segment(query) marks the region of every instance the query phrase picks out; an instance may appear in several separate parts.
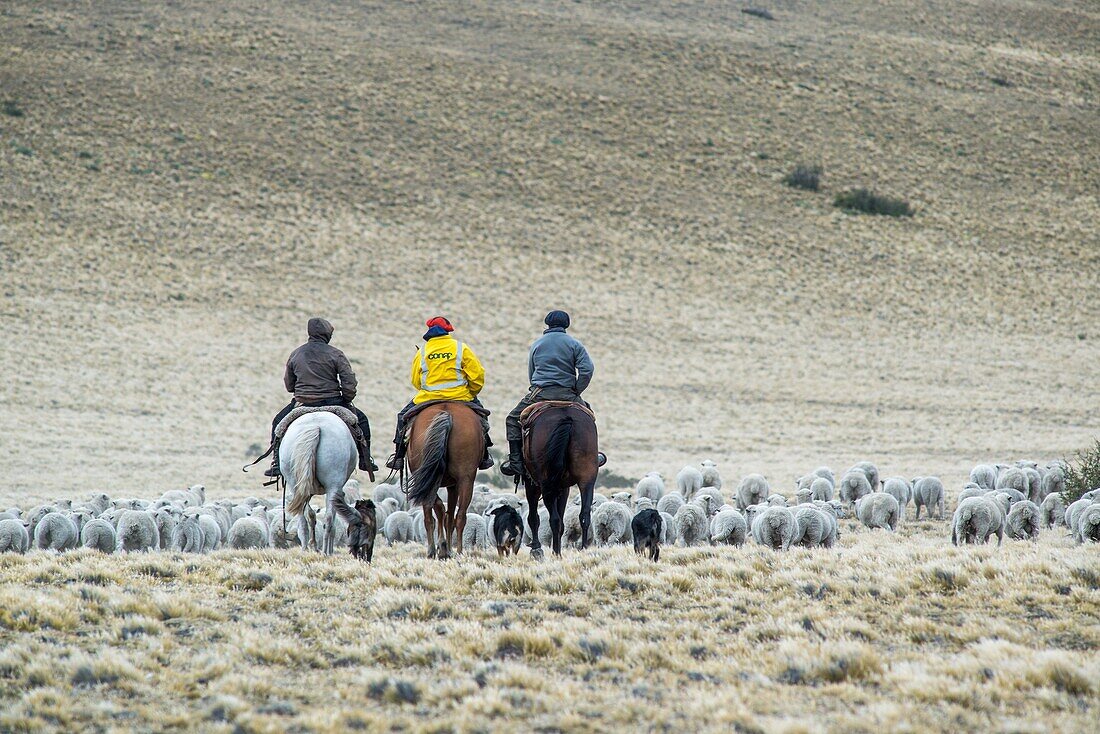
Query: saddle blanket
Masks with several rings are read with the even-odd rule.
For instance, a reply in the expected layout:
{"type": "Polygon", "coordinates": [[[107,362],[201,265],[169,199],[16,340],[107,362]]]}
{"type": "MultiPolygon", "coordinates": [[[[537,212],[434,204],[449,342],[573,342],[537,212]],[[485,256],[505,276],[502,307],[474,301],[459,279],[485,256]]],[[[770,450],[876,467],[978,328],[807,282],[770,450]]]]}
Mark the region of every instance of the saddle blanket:
{"type": "Polygon", "coordinates": [[[306,414],[318,412],[330,412],[342,420],[348,427],[357,445],[362,439],[362,433],[359,427],[356,415],[350,410],[341,406],[299,406],[291,411],[275,428],[275,438],[276,442],[280,441],[293,421],[306,414]]]}

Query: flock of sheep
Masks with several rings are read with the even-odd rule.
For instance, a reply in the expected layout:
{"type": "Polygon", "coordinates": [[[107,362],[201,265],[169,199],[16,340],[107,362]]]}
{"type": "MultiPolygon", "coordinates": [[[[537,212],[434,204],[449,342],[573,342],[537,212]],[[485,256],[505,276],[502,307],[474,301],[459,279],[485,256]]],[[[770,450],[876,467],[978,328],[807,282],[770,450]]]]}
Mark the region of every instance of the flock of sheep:
{"type": "MultiPolygon", "coordinates": [[[[700,467],[687,466],[676,475],[676,488],[667,490],[659,472],[644,476],[633,491],[594,495],[591,538],[597,546],[633,543],[640,552],[642,545],[741,545],[748,539],[777,550],[797,546],[833,547],[839,536],[839,520],[853,516],[866,527],[895,531],[912,502],[916,520],[924,509],[927,517],[945,518],[945,487],[937,477],[880,477],[876,465],[860,461],[837,479],[830,469],[823,466],[796,480],[790,497],[773,491],[765,477],[756,473],[743,477],[728,498],[716,465],[706,460],[700,467]],[[645,527],[652,538],[637,538],[632,527],[645,527]],[[645,512],[646,523],[635,522],[645,512]]],[[[286,548],[299,545],[315,549],[327,522],[336,522],[337,543],[347,545],[346,523],[337,515],[330,519],[307,508],[306,531],[313,537],[299,538],[299,524],[274,501],[255,498],[207,502],[203,486],[165,492],[156,500],[113,499],[102,492],[79,504],[65,499],[24,511],[15,507],[0,512],[0,551],[24,552],[32,548],[61,551],[83,546],[108,553],[158,550],[206,552],[222,548],[286,548]]],[[[1064,506],[1065,468],[1058,460],[1045,465],[1021,460],[1014,465],[977,465],[959,495],[951,526],[953,543],[985,543],[991,538],[1035,539],[1041,529],[1064,525],[1078,542],[1100,542],[1100,489],[1088,492],[1068,507],[1064,506]]],[[[505,515],[498,508],[510,507],[522,517],[527,541],[527,502],[516,494],[497,491],[484,484],[475,487],[462,540],[465,549],[488,549],[497,544],[493,523],[505,515]]],[[[373,488],[377,528],[388,544],[426,541],[421,507],[409,508],[399,486],[381,483],[373,488]]],[[[563,545],[580,546],[580,497],[574,497],[566,511],[563,545]]],[[[545,508],[540,508],[540,543],[550,545],[550,524],[545,508]]],[[[343,490],[349,504],[360,498],[361,487],[351,479],[343,490]]]]}

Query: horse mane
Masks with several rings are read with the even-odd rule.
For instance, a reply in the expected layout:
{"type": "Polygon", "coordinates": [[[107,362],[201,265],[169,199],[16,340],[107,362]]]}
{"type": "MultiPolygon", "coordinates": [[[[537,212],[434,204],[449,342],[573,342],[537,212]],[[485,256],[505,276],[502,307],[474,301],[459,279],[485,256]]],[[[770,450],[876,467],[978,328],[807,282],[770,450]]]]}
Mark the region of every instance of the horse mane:
{"type": "Polygon", "coordinates": [[[573,432],[573,418],[566,414],[553,429],[544,448],[544,454],[546,461],[546,481],[543,489],[544,493],[549,490],[555,493],[560,491],[566,469],[566,459],[573,432]]]}
{"type": "Polygon", "coordinates": [[[320,439],[321,431],[320,426],[309,426],[302,431],[292,450],[293,493],[286,507],[286,511],[293,515],[301,515],[313,494],[321,493],[314,490],[318,488],[315,461],[315,451],[320,439]]]}
{"type": "Polygon", "coordinates": [[[409,504],[419,504],[429,509],[436,501],[439,487],[446,470],[447,449],[450,435],[453,425],[453,419],[450,413],[442,412],[433,419],[426,432],[422,452],[422,461],[410,478],[411,486],[408,496],[409,504]]]}

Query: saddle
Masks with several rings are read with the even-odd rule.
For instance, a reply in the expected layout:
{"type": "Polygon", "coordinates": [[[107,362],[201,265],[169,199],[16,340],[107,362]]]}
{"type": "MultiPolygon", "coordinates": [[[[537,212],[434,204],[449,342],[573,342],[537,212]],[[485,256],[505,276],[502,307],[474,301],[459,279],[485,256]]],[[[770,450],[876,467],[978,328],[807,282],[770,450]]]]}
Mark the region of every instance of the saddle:
{"type": "Polygon", "coordinates": [[[582,403],[570,401],[551,401],[547,400],[534,403],[523,410],[520,415],[520,425],[526,430],[545,411],[551,409],[560,408],[573,409],[578,411],[595,421],[595,416],[591,409],[582,403]]]}
{"type": "Polygon", "coordinates": [[[274,434],[276,444],[281,441],[292,422],[305,414],[320,412],[330,412],[343,421],[348,427],[357,445],[361,443],[363,438],[356,415],[351,411],[341,406],[300,406],[295,408],[276,426],[274,434]]]}
{"type": "Polygon", "coordinates": [[[489,410],[476,404],[463,401],[448,400],[438,399],[416,404],[408,410],[404,417],[405,425],[410,426],[413,418],[425,409],[430,406],[449,403],[463,405],[480,416],[488,417],[491,414],[489,410]]]}

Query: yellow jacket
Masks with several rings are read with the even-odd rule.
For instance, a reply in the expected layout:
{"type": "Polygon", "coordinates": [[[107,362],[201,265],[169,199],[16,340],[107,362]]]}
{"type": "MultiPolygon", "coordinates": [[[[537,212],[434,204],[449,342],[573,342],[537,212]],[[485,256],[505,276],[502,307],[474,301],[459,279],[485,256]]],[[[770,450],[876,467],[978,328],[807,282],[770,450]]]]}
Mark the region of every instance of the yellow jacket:
{"type": "Polygon", "coordinates": [[[485,371],[472,349],[447,334],[430,339],[418,350],[411,367],[410,380],[417,393],[412,402],[418,404],[433,400],[470,401],[476,398],[484,385],[485,371]]]}

